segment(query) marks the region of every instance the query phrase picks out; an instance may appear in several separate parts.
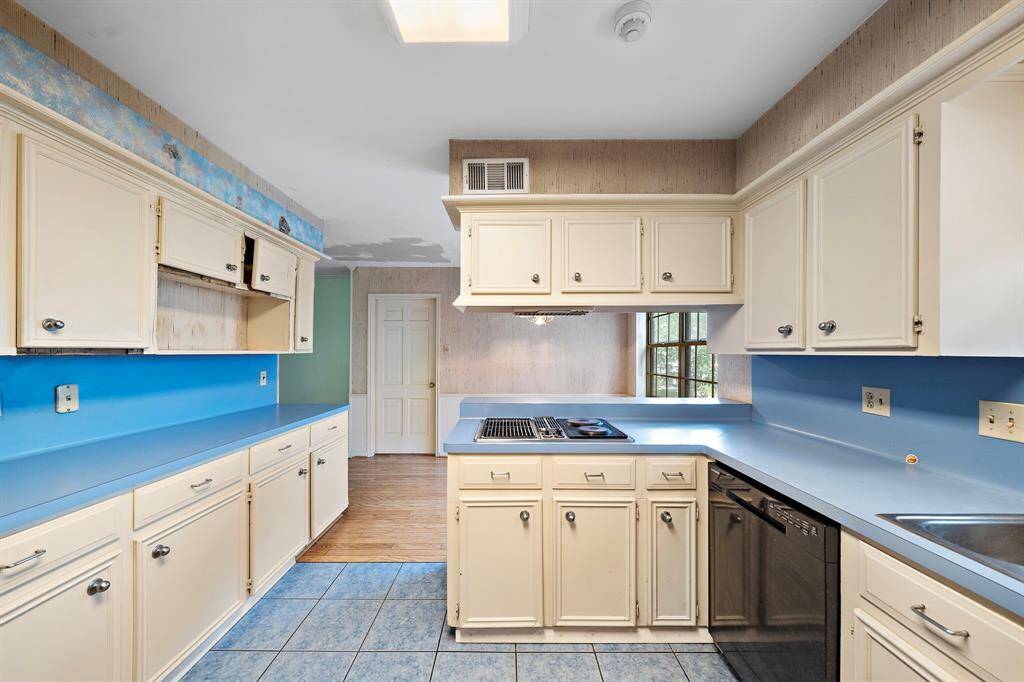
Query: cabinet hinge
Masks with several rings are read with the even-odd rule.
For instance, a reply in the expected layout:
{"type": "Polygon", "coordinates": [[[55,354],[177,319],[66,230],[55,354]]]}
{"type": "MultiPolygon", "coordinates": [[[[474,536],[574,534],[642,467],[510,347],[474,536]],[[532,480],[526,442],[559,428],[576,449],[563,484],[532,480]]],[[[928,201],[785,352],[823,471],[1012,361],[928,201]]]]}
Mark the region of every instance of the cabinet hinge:
{"type": "Polygon", "coordinates": [[[700,609],[699,605],[695,605],[695,618],[698,619],[700,618],[700,609]]]}
{"type": "Polygon", "coordinates": [[[161,252],[161,245],[158,241],[158,243],[156,243],[154,248],[155,250],[156,255],[160,256],[161,252]]]}
{"type": "Polygon", "coordinates": [[[913,332],[920,335],[923,331],[923,320],[921,315],[914,315],[912,319],[913,332]]]}
{"type": "Polygon", "coordinates": [[[645,228],[643,219],[641,217],[640,222],[640,233],[641,237],[645,235],[645,228]]]}
{"type": "Polygon", "coordinates": [[[735,285],[735,274],[730,274],[730,286],[735,285]]]}
{"type": "Polygon", "coordinates": [[[467,286],[470,287],[472,286],[472,280],[470,276],[467,281],[467,286]]]}
{"type": "Polygon", "coordinates": [[[458,603],[457,601],[455,610],[456,620],[458,621],[460,617],[460,613],[461,607],[459,601],[458,603]]]}
{"type": "Polygon", "coordinates": [[[729,226],[729,232],[731,236],[735,234],[735,227],[732,218],[728,218],[729,226]]]}
{"type": "Polygon", "coordinates": [[[915,145],[919,145],[923,143],[924,131],[922,126],[916,126],[913,131],[913,142],[915,145]]]}
{"type": "Polygon", "coordinates": [[[250,490],[249,492],[246,492],[246,502],[250,504],[253,500],[253,494],[250,490]]]}
{"type": "Polygon", "coordinates": [[[455,518],[456,522],[458,522],[460,518],[460,510],[458,507],[455,512],[455,518]]]}
{"type": "Polygon", "coordinates": [[[155,214],[158,218],[163,216],[163,209],[162,204],[158,202],[159,203],[156,203],[154,208],[155,214]]]}
{"type": "Polygon", "coordinates": [[[640,517],[639,503],[635,503],[635,517],[637,521],[641,518],[640,517]]]}
{"type": "Polygon", "coordinates": [[[472,227],[468,227],[470,228],[467,228],[467,238],[472,237],[472,227]]]}
{"type": "Polygon", "coordinates": [[[642,288],[645,284],[645,278],[642,272],[640,276],[640,282],[642,288]]]}
{"type": "Polygon", "coordinates": [[[638,618],[640,615],[640,608],[638,599],[635,603],[635,613],[638,618]]]}
{"type": "Polygon", "coordinates": [[[252,578],[248,578],[246,582],[246,584],[247,592],[252,593],[253,586],[253,582],[252,578]]]}
{"type": "Polygon", "coordinates": [[[699,521],[700,519],[700,510],[699,503],[695,503],[695,520],[699,521]]]}

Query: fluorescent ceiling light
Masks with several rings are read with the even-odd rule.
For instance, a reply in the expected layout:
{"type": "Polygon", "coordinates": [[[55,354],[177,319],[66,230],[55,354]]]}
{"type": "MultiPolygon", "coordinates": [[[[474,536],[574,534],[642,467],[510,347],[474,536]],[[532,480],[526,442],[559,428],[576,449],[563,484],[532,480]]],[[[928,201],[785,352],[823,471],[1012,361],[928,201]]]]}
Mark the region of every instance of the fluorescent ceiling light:
{"type": "Polygon", "coordinates": [[[501,43],[514,42],[525,30],[525,15],[528,5],[527,0],[381,0],[384,14],[400,41],[404,43],[501,43]]]}

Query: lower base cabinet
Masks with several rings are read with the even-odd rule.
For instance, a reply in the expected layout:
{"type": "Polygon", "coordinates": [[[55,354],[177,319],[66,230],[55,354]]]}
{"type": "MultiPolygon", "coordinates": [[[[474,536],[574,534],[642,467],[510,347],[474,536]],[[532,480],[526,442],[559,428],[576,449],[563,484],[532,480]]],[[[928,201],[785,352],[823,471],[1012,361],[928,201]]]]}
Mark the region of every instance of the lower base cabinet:
{"type": "Polygon", "coordinates": [[[348,506],[348,450],[347,437],[313,451],[311,455],[311,514],[312,536],[316,537],[328,528],[331,524],[348,506]]]}
{"type": "Polygon", "coordinates": [[[310,539],[310,515],[309,454],[304,453],[289,460],[278,468],[251,482],[250,531],[250,573],[253,592],[258,591],[278,570],[291,561],[310,539]]]}
{"type": "Polygon", "coordinates": [[[170,670],[244,602],[246,595],[247,521],[245,492],[240,488],[211,505],[178,516],[163,524],[148,536],[134,542],[137,582],[136,615],[136,680],[157,680],[170,670]]]}
{"type": "Polygon", "coordinates": [[[697,622],[697,567],[696,556],[697,500],[648,500],[647,510],[650,548],[649,570],[650,594],[651,601],[650,626],[695,626],[697,622]]]}
{"type": "Polygon", "coordinates": [[[955,682],[959,680],[977,680],[982,679],[957,666],[956,674],[939,665],[935,656],[905,640],[879,620],[860,609],[855,609],[853,630],[852,679],[861,682],[919,682],[923,680],[938,682],[955,682]]]}

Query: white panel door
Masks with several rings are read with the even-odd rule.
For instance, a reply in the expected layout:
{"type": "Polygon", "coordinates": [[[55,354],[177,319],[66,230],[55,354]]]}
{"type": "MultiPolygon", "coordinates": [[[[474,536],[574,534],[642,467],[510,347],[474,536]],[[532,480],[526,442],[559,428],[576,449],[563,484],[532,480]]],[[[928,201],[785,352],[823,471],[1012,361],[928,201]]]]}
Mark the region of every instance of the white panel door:
{"type": "Polygon", "coordinates": [[[620,218],[568,217],[562,220],[564,265],[562,288],[563,292],[615,292],[624,293],[641,291],[641,218],[625,216],[620,218]]]}
{"type": "Polygon", "coordinates": [[[297,261],[296,256],[284,248],[261,238],[256,238],[254,242],[254,250],[252,270],[252,288],[291,298],[295,295],[295,284],[297,261]]]}
{"type": "Polygon", "coordinates": [[[467,227],[471,254],[469,287],[472,294],[545,294],[551,292],[550,271],[551,218],[545,216],[535,217],[508,217],[499,215],[475,216],[467,227]]]}
{"type": "Polygon", "coordinates": [[[346,436],[311,453],[312,466],[311,493],[311,512],[312,536],[316,537],[328,528],[348,506],[349,497],[348,480],[348,441],[346,436]]]}
{"type": "Polygon", "coordinates": [[[152,334],[154,258],[154,227],[148,189],[111,165],[105,165],[38,139],[21,135],[19,188],[20,196],[19,227],[19,342],[22,347],[143,348],[149,345],[152,334]]]}
{"type": "Polygon", "coordinates": [[[299,257],[298,262],[295,299],[295,327],[294,346],[296,351],[312,352],[313,347],[314,308],[315,296],[315,266],[314,262],[299,257]]]}
{"type": "Polygon", "coordinates": [[[817,348],[912,348],[918,344],[913,322],[917,304],[917,149],[913,134],[918,121],[916,114],[888,126],[858,142],[812,172],[811,178],[812,264],[811,288],[812,302],[812,345],[817,348]]]}
{"type": "Polygon", "coordinates": [[[731,247],[732,222],[730,217],[714,216],[654,216],[652,223],[652,245],[654,272],[650,275],[651,291],[661,293],[710,292],[728,292],[732,290],[731,247]]]}
{"type": "Polygon", "coordinates": [[[160,197],[159,236],[159,262],[175,268],[204,275],[237,284],[242,281],[242,271],[244,237],[241,229],[222,223],[211,216],[165,197],[160,197]]]}
{"type": "Polygon", "coordinates": [[[763,200],[749,210],[746,216],[746,347],[750,349],[800,349],[804,347],[804,270],[806,198],[804,189],[805,181],[801,179],[763,200]]]}
{"type": "Polygon", "coordinates": [[[649,561],[651,598],[651,626],[696,626],[697,575],[696,548],[697,543],[696,522],[696,500],[667,500],[650,500],[648,512],[650,535],[650,557],[649,561]]]}
{"type": "Polygon", "coordinates": [[[435,328],[436,306],[434,299],[377,299],[375,313],[375,426],[376,436],[375,453],[420,453],[433,454],[435,450],[435,328]]]}

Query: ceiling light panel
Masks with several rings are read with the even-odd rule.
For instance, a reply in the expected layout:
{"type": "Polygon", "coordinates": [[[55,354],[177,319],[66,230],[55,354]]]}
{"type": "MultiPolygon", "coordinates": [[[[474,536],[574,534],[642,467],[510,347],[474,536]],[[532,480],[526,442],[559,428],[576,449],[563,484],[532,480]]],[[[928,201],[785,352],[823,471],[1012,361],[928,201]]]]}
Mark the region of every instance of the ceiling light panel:
{"type": "Polygon", "coordinates": [[[514,42],[525,32],[526,16],[529,3],[525,0],[380,0],[385,17],[399,41],[408,44],[437,43],[505,43],[514,42]]]}

